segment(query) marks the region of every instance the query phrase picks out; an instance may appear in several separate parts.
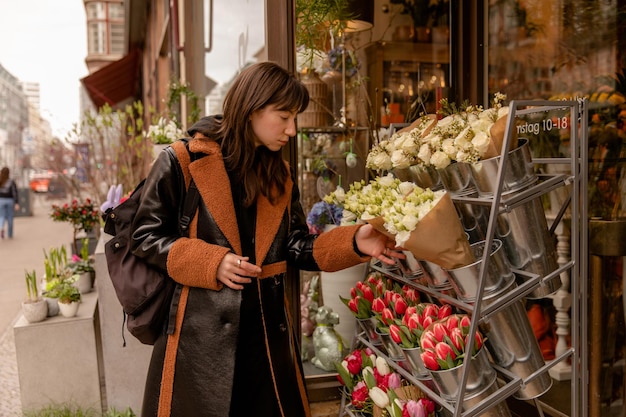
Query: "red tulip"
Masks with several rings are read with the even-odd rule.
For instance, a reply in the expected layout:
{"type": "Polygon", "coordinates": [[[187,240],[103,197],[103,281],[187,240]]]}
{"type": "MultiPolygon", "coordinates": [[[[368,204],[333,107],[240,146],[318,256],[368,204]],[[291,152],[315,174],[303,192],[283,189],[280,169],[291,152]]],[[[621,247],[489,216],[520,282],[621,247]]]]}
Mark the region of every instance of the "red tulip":
{"type": "Polygon", "coordinates": [[[445,322],[447,328],[449,329],[458,328],[459,326],[459,320],[458,316],[449,316],[445,322]]]}
{"type": "Polygon", "coordinates": [[[433,351],[427,350],[428,351],[423,351],[420,356],[426,368],[430,369],[431,370],[439,370],[439,365],[436,358],[435,354],[433,351]]]}
{"type": "Polygon", "coordinates": [[[422,335],[420,339],[420,347],[423,349],[434,349],[435,346],[437,342],[434,337],[432,330],[426,330],[422,335]]]}
{"type": "Polygon", "coordinates": [[[396,293],[393,291],[389,290],[385,290],[383,295],[383,299],[386,305],[389,305],[393,300],[393,298],[396,293]]]}
{"type": "Polygon", "coordinates": [[[378,313],[382,313],[383,310],[386,306],[382,298],[378,297],[372,301],[372,311],[378,313]]]}
{"type": "Polygon", "coordinates": [[[405,300],[400,296],[401,297],[397,297],[393,304],[394,309],[397,315],[400,316],[404,315],[406,310],[408,306],[405,300]]]}
{"type": "Polygon", "coordinates": [[[384,308],[381,314],[382,316],[382,322],[387,325],[393,324],[395,319],[395,318],[394,314],[390,308],[384,308]]]}
{"type": "Polygon", "coordinates": [[[437,318],[438,311],[438,307],[436,305],[432,304],[427,304],[422,313],[423,317],[430,317],[437,318]]]}
{"type": "Polygon", "coordinates": [[[418,303],[420,298],[418,293],[416,289],[405,285],[403,288],[403,294],[405,298],[409,303],[414,304],[418,303]]]}
{"type": "Polygon", "coordinates": [[[470,325],[471,325],[471,321],[469,317],[470,316],[465,315],[461,317],[460,323],[460,327],[469,329],[470,325]]]}
{"type": "Polygon", "coordinates": [[[417,313],[417,307],[413,305],[409,305],[411,306],[408,306],[404,314],[405,316],[409,316],[417,313]]]}
{"type": "Polygon", "coordinates": [[[433,326],[432,331],[433,329],[433,334],[436,341],[440,342],[444,341],[445,336],[449,335],[448,334],[448,330],[444,324],[439,322],[436,322],[433,326]]]}
{"type": "Polygon", "coordinates": [[[421,324],[423,328],[427,328],[432,324],[434,320],[431,316],[426,316],[428,317],[424,317],[423,320],[421,324]]]}
{"type": "Polygon", "coordinates": [[[481,349],[481,348],[483,345],[483,340],[482,335],[478,332],[476,332],[475,339],[475,350],[476,352],[481,349]]]}
{"type": "Polygon", "coordinates": [[[348,301],[348,306],[350,310],[354,313],[358,313],[358,305],[360,297],[361,296],[357,296],[354,298],[350,299],[349,303],[348,301]]]}
{"type": "MultiPolygon", "coordinates": [[[[418,319],[419,316],[416,314],[412,314],[410,317],[409,315],[406,321],[406,325],[411,331],[419,329],[420,327],[418,319]]],[[[405,314],[405,318],[407,317],[405,314]]]]}
{"type": "Polygon", "coordinates": [[[457,352],[461,353],[464,351],[465,347],[464,338],[461,329],[457,327],[458,328],[451,329],[450,332],[449,336],[453,345],[457,352]]]}
{"type": "Polygon", "coordinates": [[[435,347],[435,351],[437,358],[446,361],[449,355],[452,360],[453,360],[457,357],[454,351],[451,346],[443,342],[439,342],[435,347]]]}
{"type": "Polygon", "coordinates": [[[390,336],[395,343],[400,344],[402,343],[402,340],[401,335],[402,331],[399,326],[395,324],[391,324],[389,327],[390,336]]]}
{"type": "Polygon", "coordinates": [[[346,367],[348,370],[352,375],[356,375],[360,373],[361,371],[362,362],[362,358],[360,354],[351,354],[345,359],[347,363],[346,367]]]}
{"type": "Polygon", "coordinates": [[[442,319],[447,317],[451,315],[452,313],[452,307],[448,304],[442,305],[444,306],[439,307],[438,314],[438,319],[442,319]]]}
{"type": "Polygon", "coordinates": [[[357,288],[354,287],[350,289],[350,294],[351,298],[355,298],[358,295],[357,288]]]}
{"type": "Polygon", "coordinates": [[[374,294],[371,288],[367,286],[364,286],[362,290],[363,297],[369,301],[372,302],[374,299],[374,294]]]}

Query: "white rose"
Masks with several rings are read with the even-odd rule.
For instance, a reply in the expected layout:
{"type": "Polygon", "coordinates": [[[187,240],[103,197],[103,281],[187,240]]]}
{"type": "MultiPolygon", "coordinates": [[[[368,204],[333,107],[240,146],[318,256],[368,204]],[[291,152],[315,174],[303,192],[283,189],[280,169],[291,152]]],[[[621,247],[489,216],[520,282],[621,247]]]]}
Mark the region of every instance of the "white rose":
{"type": "Polygon", "coordinates": [[[392,174],[388,174],[380,178],[376,181],[380,184],[385,187],[390,187],[394,185],[395,179],[392,174]]]}
{"type": "Polygon", "coordinates": [[[414,230],[419,220],[416,216],[410,215],[406,215],[402,217],[401,223],[404,229],[410,231],[414,230]]]}
{"type": "Polygon", "coordinates": [[[348,225],[352,224],[357,221],[356,220],[357,218],[356,214],[348,210],[344,209],[342,213],[342,217],[341,224],[344,225],[348,225]]]}
{"type": "Polygon", "coordinates": [[[390,159],[391,159],[392,166],[396,168],[407,168],[411,165],[411,161],[408,155],[403,151],[399,149],[393,152],[390,159]]]}
{"type": "Polygon", "coordinates": [[[507,106],[505,107],[503,107],[498,110],[497,116],[498,120],[499,118],[507,116],[509,112],[509,107],[507,106]]]}
{"type": "Polygon", "coordinates": [[[401,182],[398,187],[398,188],[400,192],[403,196],[406,196],[413,192],[416,188],[415,184],[412,182],[401,182]]]}
{"type": "Polygon", "coordinates": [[[430,160],[432,155],[430,146],[427,144],[423,144],[420,148],[417,155],[418,159],[419,159],[425,164],[430,164],[430,160]]]}
{"type": "Polygon", "coordinates": [[[442,143],[441,150],[447,155],[451,158],[458,152],[458,148],[455,145],[455,140],[451,139],[445,139],[442,143]]]}
{"type": "Polygon", "coordinates": [[[436,168],[438,169],[442,169],[448,166],[451,162],[450,158],[445,153],[441,151],[437,151],[432,155],[430,159],[430,163],[436,168]]]}
{"type": "Polygon", "coordinates": [[[436,128],[438,129],[440,128],[444,128],[450,125],[454,122],[455,118],[455,116],[454,115],[450,115],[438,121],[437,124],[436,128]]]}
{"type": "Polygon", "coordinates": [[[409,231],[404,231],[397,233],[395,236],[395,240],[396,246],[401,247],[405,246],[404,245],[408,240],[410,236],[411,232],[409,231]]]}
{"type": "Polygon", "coordinates": [[[480,156],[484,155],[490,144],[491,140],[489,136],[485,131],[477,132],[471,142],[474,148],[476,149],[480,156]]]}
{"type": "Polygon", "coordinates": [[[334,194],[336,199],[339,203],[343,203],[345,200],[345,191],[342,186],[337,186],[336,191],[335,189],[334,194]]]}

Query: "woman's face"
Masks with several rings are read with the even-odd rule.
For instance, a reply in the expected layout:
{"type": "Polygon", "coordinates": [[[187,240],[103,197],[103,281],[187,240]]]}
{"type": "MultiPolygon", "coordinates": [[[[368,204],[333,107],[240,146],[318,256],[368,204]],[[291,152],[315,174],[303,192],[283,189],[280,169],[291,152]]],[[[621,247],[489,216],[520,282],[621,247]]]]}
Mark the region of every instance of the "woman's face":
{"type": "Polygon", "coordinates": [[[296,131],[295,122],[297,113],[284,110],[277,109],[275,105],[270,105],[262,109],[255,111],[251,116],[252,129],[255,135],[255,146],[266,146],[270,151],[278,151],[287,144],[290,138],[296,135],[296,131]]]}

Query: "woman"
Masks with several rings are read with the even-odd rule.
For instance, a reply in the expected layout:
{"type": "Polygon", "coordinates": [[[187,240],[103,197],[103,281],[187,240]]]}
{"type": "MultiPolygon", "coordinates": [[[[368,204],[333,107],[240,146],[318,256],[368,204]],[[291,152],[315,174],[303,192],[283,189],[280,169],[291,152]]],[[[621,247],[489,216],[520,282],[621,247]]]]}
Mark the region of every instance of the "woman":
{"type": "Polygon", "coordinates": [[[297,417],[310,415],[295,335],[287,314],[283,282],[288,264],[307,270],[339,270],[368,260],[371,255],[391,264],[402,255],[392,251],[396,243],[367,225],[340,227],[319,236],[309,235],[293,174],[281,157],[281,150],[296,133],[296,115],[307,107],[309,99],[306,88],[293,76],[276,64],[266,62],[252,65],[242,71],[225,97],[222,117],[204,117],[190,129],[189,150],[193,156],[189,171],[201,195],[198,212],[191,225],[189,238],[180,237],[177,230],[178,202],[183,201],[180,170],[166,152],[161,153],[149,174],[141,204],[134,222],[133,251],[169,273],[183,287],[176,311],[176,329],[173,335],[162,335],[155,344],[146,384],[142,416],[272,416],[297,417]]]}
{"type": "Polygon", "coordinates": [[[3,239],[5,238],[4,224],[7,223],[7,230],[8,238],[12,240],[13,236],[14,212],[19,210],[18,190],[15,181],[10,178],[10,171],[8,167],[3,167],[0,171],[0,238],[3,239]]]}

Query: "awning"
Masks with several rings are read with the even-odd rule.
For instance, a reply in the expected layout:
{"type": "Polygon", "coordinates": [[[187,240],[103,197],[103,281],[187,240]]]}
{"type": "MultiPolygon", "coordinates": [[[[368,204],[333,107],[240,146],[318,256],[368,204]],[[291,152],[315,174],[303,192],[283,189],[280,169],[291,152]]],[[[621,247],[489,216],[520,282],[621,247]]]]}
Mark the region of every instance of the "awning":
{"type": "Polygon", "coordinates": [[[82,82],[95,106],[99,108],[106,103],[112,106],[126,99],[135,95],[139,88],[139,61],[140,55],[137,50],[133,50],[122,58],[105,66],[93,73],[81,79],[82,82]]]}

